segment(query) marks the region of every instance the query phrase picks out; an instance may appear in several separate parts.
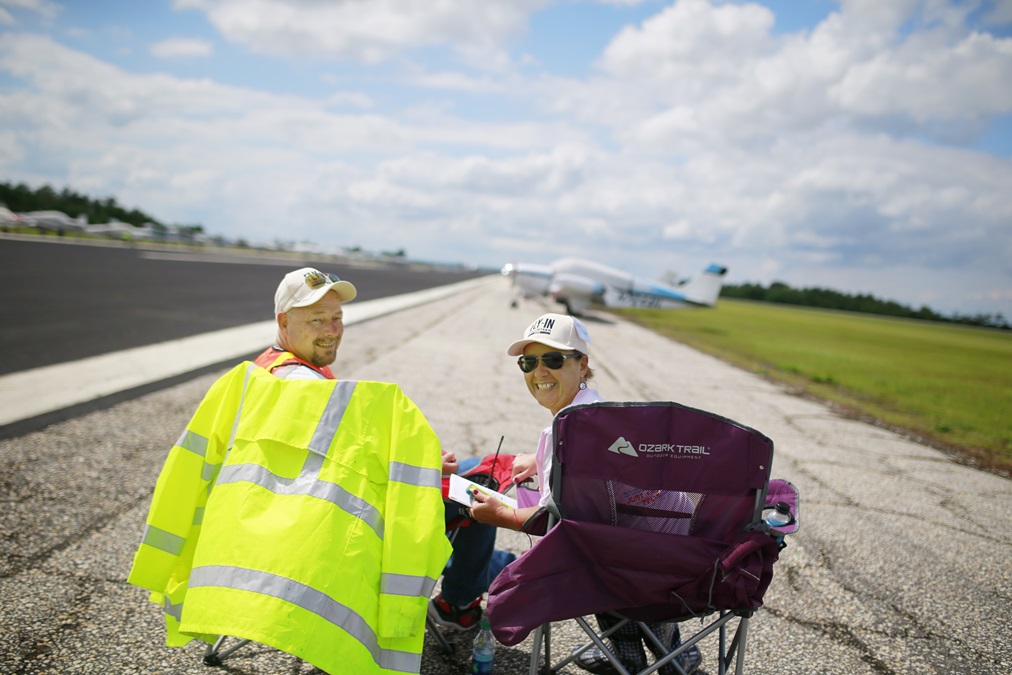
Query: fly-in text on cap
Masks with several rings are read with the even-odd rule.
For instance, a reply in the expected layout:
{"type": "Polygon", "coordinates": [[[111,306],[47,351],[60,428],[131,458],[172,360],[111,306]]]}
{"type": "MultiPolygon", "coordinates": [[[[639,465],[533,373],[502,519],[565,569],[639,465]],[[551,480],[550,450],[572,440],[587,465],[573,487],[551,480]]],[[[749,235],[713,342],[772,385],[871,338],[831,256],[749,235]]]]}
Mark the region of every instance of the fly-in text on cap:
{"type": "Polygon", "coordinates": [[[550,334],[554,327],[555,319],[549,318],[540,318],[531,325],[528,331],[528,336],[538,333],[543,334],[550,334]]]}

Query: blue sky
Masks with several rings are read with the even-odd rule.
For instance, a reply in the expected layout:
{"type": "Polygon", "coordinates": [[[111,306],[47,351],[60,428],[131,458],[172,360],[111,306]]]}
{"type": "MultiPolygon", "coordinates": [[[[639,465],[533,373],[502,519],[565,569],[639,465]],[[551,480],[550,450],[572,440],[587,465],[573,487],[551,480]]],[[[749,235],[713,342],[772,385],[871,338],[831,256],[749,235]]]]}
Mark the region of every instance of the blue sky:
{"type": "Polygon", "coordinates": [[[165,223],[202,224],[206,231],[255,243],[304,242],[328,251],[351,245],[377,251],[403,249],[413,258],[499,267],[506,262],[546,263],[563,256],[585,256],[651,279],[672,272],[685,277],[714,262],[729,266],[729,282],[786,283],[866,293],[944,312],[1012,312],[1012,1],[889,0],[722,2],[715,0],[450,0],[426,4],[408,0],[176,0],[172,2],[0,0],[0,180],[66,188],[146,211],[165,223]]]}

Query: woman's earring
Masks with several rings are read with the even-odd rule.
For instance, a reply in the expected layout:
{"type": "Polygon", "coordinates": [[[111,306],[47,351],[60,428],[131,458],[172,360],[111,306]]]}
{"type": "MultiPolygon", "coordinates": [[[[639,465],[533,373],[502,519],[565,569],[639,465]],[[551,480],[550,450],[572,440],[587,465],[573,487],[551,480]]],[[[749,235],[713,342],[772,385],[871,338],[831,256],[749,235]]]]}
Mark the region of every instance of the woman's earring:
{"type": "Polygon", "coordinates": [[[579,387],[582,391],[583,390],[587,389],[587,384],[585,381],[581,381],[579,387]]]}

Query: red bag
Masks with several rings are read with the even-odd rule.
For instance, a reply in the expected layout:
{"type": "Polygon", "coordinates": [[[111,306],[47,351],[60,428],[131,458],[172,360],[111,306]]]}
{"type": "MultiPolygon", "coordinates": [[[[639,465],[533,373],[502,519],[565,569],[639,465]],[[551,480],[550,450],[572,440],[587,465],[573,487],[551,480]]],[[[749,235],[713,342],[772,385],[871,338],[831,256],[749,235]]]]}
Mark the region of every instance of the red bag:
{"type": "MultiPolygon", "coordinates": [[[[481,462],[461,476],[475,482],[490,487],[498,492],[503,492],[502,486],[509,486],[512,480],[512,471],[515,455],[501,454],[490,454],[482,458],[481,462]],[[490,474],[494,482],[494,486],[488,484],[487,480],[490,474]]],[[[448,498],[450,477],[445,475],[442,479],[442,491],[444,499],[448,498]]]]}

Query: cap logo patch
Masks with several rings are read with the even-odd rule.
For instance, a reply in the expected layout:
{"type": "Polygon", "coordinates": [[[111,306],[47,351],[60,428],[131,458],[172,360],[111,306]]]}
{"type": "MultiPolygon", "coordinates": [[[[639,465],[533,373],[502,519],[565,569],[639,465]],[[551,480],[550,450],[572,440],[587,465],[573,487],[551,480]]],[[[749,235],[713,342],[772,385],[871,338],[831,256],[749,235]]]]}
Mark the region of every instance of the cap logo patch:
{"type": "Polygon", "coordinates": [[[314,290],[327,284],[328,280],[326,276],[320,272],[316,271],[305,274],[305,283],[309,288],[314,290]]]}
{"type": "Polygon", "coordinates": [[[531,325],[528,330],[527,337],[537,334],[550,335],[555,326],[555,320],[551,318],[540,318],[531,325]]]}

